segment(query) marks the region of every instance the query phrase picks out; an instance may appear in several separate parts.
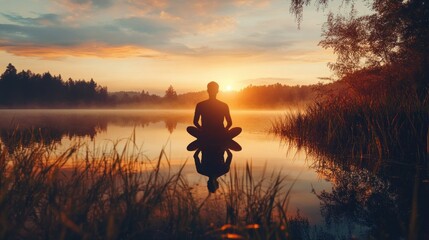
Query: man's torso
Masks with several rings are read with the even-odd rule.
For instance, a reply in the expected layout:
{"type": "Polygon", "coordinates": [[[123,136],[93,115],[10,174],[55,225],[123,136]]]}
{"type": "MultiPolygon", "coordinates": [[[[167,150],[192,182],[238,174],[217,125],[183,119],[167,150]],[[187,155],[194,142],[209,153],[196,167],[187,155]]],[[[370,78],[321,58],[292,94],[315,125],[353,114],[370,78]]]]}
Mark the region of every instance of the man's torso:
{"type": "Polygon", "coordinates": [[[201,121],[203,129],[223,129],[224,127],[224,119],[228,111],[228,106],[224,103],[218,100],[207,100],[197,104],[198,111],[200,112],[201,116],[201,121]]]}

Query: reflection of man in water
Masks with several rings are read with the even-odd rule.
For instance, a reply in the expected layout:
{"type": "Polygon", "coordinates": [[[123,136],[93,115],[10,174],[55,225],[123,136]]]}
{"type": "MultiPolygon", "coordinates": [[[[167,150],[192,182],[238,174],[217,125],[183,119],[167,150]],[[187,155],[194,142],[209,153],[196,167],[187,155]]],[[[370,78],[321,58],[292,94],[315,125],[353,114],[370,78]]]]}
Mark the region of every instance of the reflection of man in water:
{"type": "Polygon", "coordinates": [[[232,158],[232,154],[229,149],[236,151],[241,151],[241,146],[232,139],[241,133],[242,129],[238,127],[231,128],[232,122],[228,105],[216,99],[217,94],[220,86],[215,82],[210,82],[207,86],[207,91],[209,95],[209,99],[201,102],[197,104],[193,121],[194,125],[187,128],[187,132],[198,139],[190,143],[186,148],[190,151],[197,150],[194,155],[195,164],[198,173],[209,177],[207,184],[208,189],[212,194],[219,188],[219,184],[217,178],[225,174],[229,171],[232,158]],[[224,154],[226,150],[227,157],[225,161],[224,154]],[[202,154],[201,161],[199,155],[200,151],[202,154]],[[226,121],[226,125],[224,127],[224,121],[226,121]]]}
{"type": "Polygon", "coordinates": [[[207,91],[209,95],[209,99],[201,102],[196,105],[194,117],[193,122],[196,127],[188,127],[188,132],[192,135],[198,138],[202,136],[211,140],[223,140],[227,137],[231,138],[237,136],[241,132],[241,128],[234,128],[229,130],[232,125],[232,122],[230,114],[228,105],[225,103],[216,99],[219,89],[219,85],[215,82],[210,82],[207,86],[207,91]],[[224,120],[226,120],[226,124],[224,127],[224,120]],[[201,124],[199,123],[201,118],[201,124]]]}
{"type": "Polygon", "coordinates": [[[213,193],[219,188],[219,184],[217,178],[229,172],[232,158],[232,152],[228,149],[224,149],[219,146],[217,147],[209,147],[202,150],[198,149],[194,155],[195,165],[198,173],[208,177],[207,186],[209,192],[213,193]],[[224,153],[226,150],[227,156],[226,161],[224,158],[224,153]],[[200,160],[199,155],[200,152],[202,152],[202,160],[200,160]]]}

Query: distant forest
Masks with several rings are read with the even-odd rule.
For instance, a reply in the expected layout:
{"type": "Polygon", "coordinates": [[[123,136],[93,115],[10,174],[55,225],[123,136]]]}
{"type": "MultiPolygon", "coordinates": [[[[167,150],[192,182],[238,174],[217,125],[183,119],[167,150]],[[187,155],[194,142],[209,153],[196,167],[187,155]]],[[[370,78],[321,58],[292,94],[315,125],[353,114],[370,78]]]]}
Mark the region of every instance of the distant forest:
{"type": "MultiPolygon", "coordinates": [[[[5,72],[0,76],[0,108],[37,108],[41,107],[56,108],[74,108],[95,107],[105,108],[110,107],[122,107],[141,108],[178,107],[185,108],[192,107],[198,102],[207,98],[207,94],[204,90],[199,92],[191,92],[178,95],[173,86],[170,85],[166,90],[164,96],[149,93],[148,91],[108,92],[107,87],[103,87],[99,85],[92,79],[90,81],[82,80],[74,80],[70,78],[66,81],[62,79],[61,75],[53,76],[48,72],[41,74],[32,73],[30,70],[18,72],[16,68],[10,63],[6,68],[5,72]]],[[[289,86],[277,83],[272,85],[255,86],[251,85],[237,92],[221,92],[218,97],[233,107],[248,108],[279,108],[294,105],[301,105],[314,101],[317,91],[322,85],[289,86]]]]}
{"type": "Polygon", "coordinates": [[[90,81],[80,80],[74,80],[70,78],[66,81],[62,79],[61,75],[57,76],[53,76],[48,72],[41,74],[34,73],[29,70],[25,71],[17,72],[16,68],[10,63],[6,68],[5,72],[0,77],[0,106],[5,107],[57,107],[78,106],[103,105],[108,99],[107,88],[99,86],[91,79],[90,81]]]}

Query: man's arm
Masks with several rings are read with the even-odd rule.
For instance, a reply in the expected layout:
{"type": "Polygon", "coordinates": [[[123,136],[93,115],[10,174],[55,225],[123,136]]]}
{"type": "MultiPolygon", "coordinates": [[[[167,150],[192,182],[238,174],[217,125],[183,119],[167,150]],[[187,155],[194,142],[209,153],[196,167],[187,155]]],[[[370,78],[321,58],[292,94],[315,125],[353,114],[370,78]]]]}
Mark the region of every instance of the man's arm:
{"type": "Polygon", "coordinates": [[[194,116],[193,123],[198,129],[202,128],[200,124],[199,125],[199,120],[201,116],[201,113],[199,104],[197,104],[197,107],[196,105],[194,116]]]}
{"type": "Polygon", "coordinates": [[[227,157],[225,163],[228,169],[229,169],[232,159],[232,154],[230,150],[228,149],[226,149],[227,157]]]}
{"type": "Polygon", "coordinates": [[[193,154],[195,155],[193,155],[196,168],[197,172],[200,173],[201,173],[202,167],[199,156],[199,153],[202,151],[199,149],[193,154]]]}
{"type": "Polygon", "coordinates": [[[227,157],[225,162],[223,163],[221,168],[218,168],[222,171],[219,172],[219,176],[221,176],[229,172],[230,171],[230,167],[232,159],[232,154],[230,150],[228,149],[226,149],[227,157]]]}
{"type": "Polygon", "coordinates": [[[228,129],[232,126],[232,120],[230,114],[229,108],[227,104],[226,107],[225,116],[226,124],[225,128],[228,129]]]}

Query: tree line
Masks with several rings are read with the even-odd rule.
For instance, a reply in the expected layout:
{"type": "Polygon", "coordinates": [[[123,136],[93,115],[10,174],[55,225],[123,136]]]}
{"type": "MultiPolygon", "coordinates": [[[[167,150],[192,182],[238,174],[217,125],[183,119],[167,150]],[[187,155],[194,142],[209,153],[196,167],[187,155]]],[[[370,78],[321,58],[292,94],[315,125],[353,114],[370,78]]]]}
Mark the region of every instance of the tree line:
{"type": "MultiPolygon", "coordinates": [[[[235,92],[220,92],[218,98],[227,103],[230,107],[239,108],[278,108],[287,107],[293,105],[301,105],[313,102],[321,89],[331,85],[321,85],[317,84],[313,85],[293,86],[283,85],[278,83],[270,85],[264,85],[256,86],[250,85],[239,91],[235,92]]],[[[206,91],[190,92],[179,94],[175,91],[173,86],[170,85],[163,96],[152,94],[144,90],[140,92],[133,91],[109,93],[109,100],[111,104],[117,107],[140,107],[193,108],[195,104],[208,98],[206,91]]]]}
{"type": "MultiPolygon", "coordinates": [[[[163,96],[152,94],[144,90],[140,92],[134,91],[108,92],[107,87],[103,87],[98,84],[92,79],[90,81],[69,79],[65,82],[60,75],[56,76],[49,73],[37,74],[30,71],[30,70],[18,72],[13,64],[9,64],[6,68],[5,72],[0,76],[0,107],[112,107],[194,107],[196,103],[207,98],[207,94],[205,90],[197,92],[191,92],[178,94],[172,85],[167,88],[163,96]]],[[[255,86],[251,85],[237,92],[221,92],[218,97],[233,107],[252,108],[267,108],[282,107],[288,105],[294,105],[311,101],[316,97],[316,90],[320,85],[298,86],[291,86],[278,84],[255,86]]]]}
{"type": "Polygon", "coordinates": [[[90,105],[101,105],[106,103],[108,99],[107,88],[99,86],[92,78],[90,81],[80,80],[74,80],[70,78],[65,82],[60,75],[56,76],[49,73],[38,74],[34,73],[29,70],[25,71],[24,70],[18,73],[16,68],[10,63],[6,68],[5,72],[0,77],[0,106],[7,107],[50,107],[90,105]]]}
{"type": "Polygon", "coordinates": [[[240,107],[260,108],[269,107],[279,107],[298,104],[311,102],[315,99],[318,87],[319,89],[323,85],[299,85],[293,86],[283,85],[279,83],[275,84],[256,86],[251,85],[243,89],[235,96],[236,100],[232,102],[234,102],[240,107]]]}

